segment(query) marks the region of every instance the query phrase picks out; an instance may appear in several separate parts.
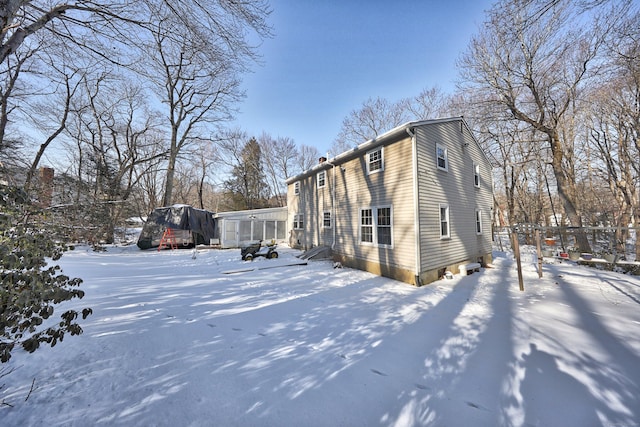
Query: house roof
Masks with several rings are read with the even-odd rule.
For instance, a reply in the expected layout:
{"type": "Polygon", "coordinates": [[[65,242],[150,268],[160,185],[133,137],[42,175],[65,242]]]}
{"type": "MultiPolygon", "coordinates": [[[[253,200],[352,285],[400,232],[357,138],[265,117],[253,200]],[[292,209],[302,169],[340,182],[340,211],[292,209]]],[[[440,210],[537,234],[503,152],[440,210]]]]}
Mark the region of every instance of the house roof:
{"type": "Polygon", "coordinates": [[[418,127],[433,124],[460,121],[465,126],[476,143],[477,143],[466,122],[462,116],[455,117],[425,120],[413,121],[405,123],[361,144],[356,146],[351,150],[346,151],[324,162],[317,164],[311,168],[295,176],[288,178],[285,182],[289,184],[323,170],[342,163],[360,155],[397,137],[406,133],[412,129],[418,127]]]}

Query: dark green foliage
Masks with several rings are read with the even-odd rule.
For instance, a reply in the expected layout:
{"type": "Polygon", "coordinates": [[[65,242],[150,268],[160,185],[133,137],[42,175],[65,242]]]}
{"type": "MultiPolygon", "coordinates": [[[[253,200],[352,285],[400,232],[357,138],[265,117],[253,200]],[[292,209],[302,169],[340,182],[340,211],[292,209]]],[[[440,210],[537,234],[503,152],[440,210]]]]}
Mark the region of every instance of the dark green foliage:
{"type": "MultiPolygon", "coordinates": [[[[54,313],[54,305],[75,298],[83,298],[84,292],[78,288],[83,280],[62,275],[59,265],[50,265],[47,260],[59,260],[66,248],[54,239],[48,228],[44,226],[45,216],[30,202],[27,194],[18,188],[0,185],[0,331],[0,362],[7,362],[16,344],[20,345],[29,352],[34,352],[44,342],[54,347],[58,342],[62,342],[66,334],[77,335],[82,334],[82,328],[76,323],[79,313],[74,310],[63,312],[58,323],[51,320],[54,313]]],[[[85,308],[80,314],[84,320],[91,313],[91,309],[85,308]]]]}
{"type": "Polygon", "coordinates": [[[224,184],[226,196],[231,203],[231,210],[238,210],[264,208],[268,206],[269,191],[269,187],[266,181],[266,176],[263,170],[261,157],[262,157],[261,149],[254,137],[246,143],[241,152],[238,160],[238,164],[234,165],[230,178],[224,184]]]}

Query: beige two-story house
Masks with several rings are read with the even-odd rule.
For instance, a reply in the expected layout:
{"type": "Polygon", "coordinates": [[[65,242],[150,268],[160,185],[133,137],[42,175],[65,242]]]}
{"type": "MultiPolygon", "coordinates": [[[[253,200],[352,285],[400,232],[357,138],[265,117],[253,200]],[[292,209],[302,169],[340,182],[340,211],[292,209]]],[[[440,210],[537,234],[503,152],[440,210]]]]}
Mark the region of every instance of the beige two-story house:
{"type": "Polygon", "coordinates": [[[290,246],[306,250],[320,245],[330,248],[334,260],[346,266],[357,268],[420,286],[438,279],[448,271],[457,272],[460,264],[491,263],[492,174],[490,163],[462,117],[444,119],[409,122],[330,159],[322,158],[316,166],[287,180],[288,218],[290,222],[290,246]]]}

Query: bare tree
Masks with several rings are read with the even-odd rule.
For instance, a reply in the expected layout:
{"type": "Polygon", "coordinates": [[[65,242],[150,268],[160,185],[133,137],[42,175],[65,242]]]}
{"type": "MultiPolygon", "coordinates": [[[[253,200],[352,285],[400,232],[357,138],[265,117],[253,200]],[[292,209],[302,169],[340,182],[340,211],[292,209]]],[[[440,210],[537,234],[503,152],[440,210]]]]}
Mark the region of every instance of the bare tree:
{"type": "MultiPolygon", "coordinates": [[[[626,8],[610,10],[605,20],[602,15],[594,13],[595,18],[586,25],[578,19],[586,19],[586,15],[580,15],[568,1],[557,0],[540,10],[539,3],[504,0],[494,6],[489,13],[489,18],[480,33],[471,40],[468,50],[461,59],[463,77],[468,83],[469,88],[482,93],[484,99],[488,99],[509,111],[513,119],[524,123],[545,136],[559,196],[566,215],[572,225],[581,226],[582,220],[579,210],[579,199],[573,167],[574,132],[565,132],[574,128],[570,120],[575,116],[582,89],[598,74],[598,59],[606,38],[610,34],[612,23],[626,8]]],[[[582,250],[589,250],[589,244],[585,235],[579,233],[577,242],[582,250]]]]}
{"type": "Polygon", "coordinates": [[[156,136],[159,128],[156,116],[150,112],[141,87],[114,77],[108,69],[93,75],[85,75],[82,80],[82,98],[74,101],[72,113],[73,117],[68,126],[68,135],[75,139],[74,153],[75,157],[74,165],[77,169],[76,192],[75,197],[68,201],[77,208],[76,221],[80,215],[88,224],[94,224],[95,234],[108,242],[112,241],[115,227],[126,210],[131,211],[128,201],[136,189],[140,176],[139,171],[163,157],[165,153],[156,149],[162,145],[156,136]]]}
{"type": "Polygon", "coordinates": [[[285,183],[286,179],[300,171],[296,171],[296,161],[298,157],[298,151],[294,141],[291,138],[285,137],[272,138],[269,134],[263,133],[257,140],[261,148],[265,175],[265,179],[270,188],[270,192],[277,206],[286,206],[286,188],[285,183]]]}
{"type": "Polygon", "coordinates": [[[438,87],[423,89],[418,95],[393,102],[383,98],[370,98],[359,108],[350,112],[348,116],[343,120],[340,132],[333,144],[331,150],[334,155],[344,152],[383,133],[409,121],[429,119],[436,118],[446,111],[447,98],[438,87]]]}
{"type": "Polygon", "coordinates": [[[246,38],[247,30],[251,30],[262,38],[268,36],[270,30],[264,21],[269,11],[262,1],[238,2],[227,0],[220,0],[214,4],[191,1],[158,4],[152,11],[158,20],[151,32],[151,38],[144,43],[147,47],[140,71],[153,85],[153,89],[164,105],[170,133],[170,145],[165,182],[163,205],[167,206],[172,203],[175,167],[179,157],[189,145],[199,140],[204,140],[214,126],[230,119],[233,112],[233,106],[241,97],[239,76],[256,57],[254,50],[246,38]]]}
{"type": "Polygon", "coordinates": [[[311,168],[316,165],[320,156],[320,153],[316,147],[311,146],[303,144],[298,147],[298,154],[296,163],[297,165],[297,172],[305,171],[311,168]]]}

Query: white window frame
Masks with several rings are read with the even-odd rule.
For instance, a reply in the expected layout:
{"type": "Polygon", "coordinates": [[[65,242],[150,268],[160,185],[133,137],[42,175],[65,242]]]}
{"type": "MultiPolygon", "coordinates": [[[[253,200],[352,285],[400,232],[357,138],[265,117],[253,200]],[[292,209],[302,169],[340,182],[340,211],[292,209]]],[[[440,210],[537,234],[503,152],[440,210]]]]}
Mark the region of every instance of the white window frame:
{"type": "Polygon", "coordinates": [[[378,147],[378,148],[371,150],[366,153],[367,169],[367,173],[370,174],[376,173],[384,171],[384,152],[383,147],[378,147]],[[377,168],[372,170],[372,163],[377,163],[378,161],[381,165],[377,168]],[[378,153],[379,151],[379,159],[372,160],[372,155],[378,153]]]}
{"type": "Polygon", "coordinates": [[[476,209],[475,212],[475,227],[476,233],[477,235],[481,235],[483,231],[482,222],[482,212],[480,209],[476,209]]]}
{"type": "Polygon", "coordinates": [[[451,237],[450,209],[449,204],[439,204],[439,232],[441,240],[450,239],[451,237]],[[447,232],[443,234],[443,224],[446,224],[447,232]],[[444,210],[444,219],[443,216],[443,208],[444,210]]]}
{"type": "Polygon", "coordinates": [[[333,220],[331,211],[323,211],[322,216],[322,224],[323,228],[332,228],[333,224],[333,220]],[[328,224],[327,226],[327,222],[328,220],[328,224]]]}
{"type": "Polygon", "coordinates": [[[378,247],[393,247],[393,210],[391,205],[386,206],[379,206],[375,208],[375,223],[376,227],[375,230],[375,239],[378,247]],[[389,243],[380,243],[380,228],[389,228],[389,243]],[[389,224],[380,224],[380,210],[387,209],[389,210],[389,224]]]}
{"type": "Polygon", "coordinates": [[[436,143],[436,163],[437,169],[445,171],[448,171],[449,162],[448,159],[448,150],[446,146],[442,144],[438,143],[436,143]],[[444,167],[440,165],[440,159],[443,159],[444,163],[444,167]],[[442,149],[443,155],[442,157],[438,154],[442,149]]]}
{"type": "Polygon", "coordinates": [[[474,185],[476,188],[480,188],[480,166],[478,163],[474,163],[473,165],[474,181],[474,185]]]}
{"type": "Polygon", "coordinates": [[[363,208],[365,207],[359,209],[359,240],[360,244],[367,245],[374,245],[373,232],[373,227],[374,229],[373,220],[373,208],[363,208]],[[367,215],[367,218],[370,218],[370,222],[363,223],[364,215],[363,216],[364,211],[371,211],[371,216],[367,215]],[[371,229],[370,233],[366,233],[367,236],[371,235],[371,241],[367,240],[363,240],[365,235],[363,231],[366,226],[366,230],[371,229]]]}
{"type": "Polygon", "coordinates": [[[300,181],[296,181],[295,183],[294,181],[294,195],[299,195],[300,193],[300,181]]]}
{"type": "Polygon", "coordinates": [[[392,205],[383,205],[379,206],[371,206],[361,207],[359,211],[359,243],[363,245],[386,248],[393,248],[393,209],[392,205]],[[390,243],[380,243],[380,228],[384,228],[389,228],[390,243]],[[380,212],[383,209],[389,209],[389,224],[379,224],[380,212]],[[366,211],[371,212],[370,223],[364,224],[362,220],[366,217],[362,214],[366,211]],[[365,235],[363,228],[365,228],[371,232],[366,234],[371,236],[371,241],[363,240],[365,235]]]}
{"type": "Polygon", "coordinates": [[[304,214],[297,213],[299,214],[294,214],[293,219],[293,229],[296,230],[302,230],[304,227],[304,214]]]}
{"type": "Polygon", "coordinates": [[[316,178],[317,184],[317,188],[324,188],[326,185],[326,170],[322,170],[317,173],[316,178]]]}

